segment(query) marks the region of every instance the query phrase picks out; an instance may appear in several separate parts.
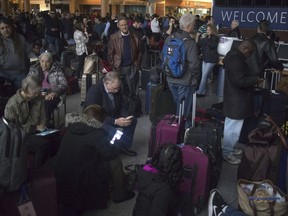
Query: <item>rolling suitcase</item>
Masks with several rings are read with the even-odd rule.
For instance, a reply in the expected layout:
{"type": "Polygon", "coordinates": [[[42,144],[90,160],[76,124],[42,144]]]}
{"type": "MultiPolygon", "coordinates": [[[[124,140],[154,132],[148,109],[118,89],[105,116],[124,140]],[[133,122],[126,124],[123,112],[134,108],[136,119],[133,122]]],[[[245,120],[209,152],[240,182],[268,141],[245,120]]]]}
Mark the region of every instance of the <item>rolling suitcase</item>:
{"type": "Polygon", "coordinates": [[[67,81],[67,95],[71,95],[77,93],[79,90],[79,86],[77,77],[73,76],[69,77],[66,77],[67,81]]]}
{"type": "Polygon", "coordinates": [[[180,184],[180,192],[184,194],[190,194],[192,197],[192,202],[197,209],[197,211],[201,210],[205,205],[208,200],[210,190],[216,187],[221,171],[222,160],[221,139],[221,129],[213,124],[206,124],[210,121],[204,121],[204,123],[199,123],[195,128],[196,110],[196,96],[194,93],[193,97],[192,120],[192,127],[187,129],[184,136],[184,144],[180,145],[182,150],[183,156],[183,162],[184,174],[182,182],[180,184]]]}
{"type": "Polygon", "coordinates": [[[208,155],[203,152],[200,148],[190,145],[185,145],[181,147],[183,158],[183,167],[184,169],[183,178],[180,184],[180,193],[190,195],[193,197],[191,203],[196,207],[198,211],[204,207],[208,199],[210,190],[211,172],[211,164],[208,155]]]}
{"type": "MultiPolygon", "coordinates": [[[[37,215],[42,216],[57,216],[57,199],[56,182],[55,177],[52,171],[48,168],[43,167],[39,169],[32,169],[28,170],[28,181],[26,185],[27,190],[29,199],[31,200],[35,211],[37,215]]],[[[18,192],[4,193],[0,194],[0,215],[9,216],[20,216],[20,214],[17,207],[19,203],[19,200],[23,194],[19,190],[18,192]]]]}
{"type": "Polygon", "coordinates": [[[183,102],[180,106],[179,112],[179,116],[176,116],[172,114],[168,114],[166,115],[160,120],[156,123],[152,125],[151,130],[149,144],[148,156],[151,157],[156,152],[159,147],[166,143],[171,143],[175,144],[182,143],[183,141],[185,126],[185,120],[183,116],[184,110],[184,100],[183,102]]]}
{"type": "Polygon", "coordinates": [[[84,74],[82,75],[81,84],[81,105],[84,105],[86,98],[86,94],[88,90],[92,85],[92,84],[96,84],[99,80],[99,74],[97,73],[93,73],[95,74],[84,74]]]}
{"type": "Polygon", "coordinates": [[[151,96],[152,88],[156,87],[160,84],[155,83],[150,81],[150,82],[147,83],[145,98],[145,113],[148,114],[150,113],[151,105],[151,96]]]}
{"type": "Polygon", "coordinates": [[[151,94],[150,101],[151,99],[149,116],[151,122],[154,122],[162,118],[166,114],[176,113],[176,103],[174,102],[172,94],[166,82],[164,82],[164,85],[160,85],[155,87],[151,89],[151,94]]]}

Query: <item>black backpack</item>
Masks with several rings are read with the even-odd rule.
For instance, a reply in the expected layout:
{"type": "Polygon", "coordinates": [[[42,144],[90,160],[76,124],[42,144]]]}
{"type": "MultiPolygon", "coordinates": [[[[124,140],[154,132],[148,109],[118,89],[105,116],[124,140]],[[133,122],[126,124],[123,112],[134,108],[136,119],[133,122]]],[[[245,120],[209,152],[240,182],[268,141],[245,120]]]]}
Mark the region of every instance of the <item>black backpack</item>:
{"type": "Polygon", "coordinates": [[[27,156],[26,139],[26,135],[23,129],[14,125],[5,120],[3,116],[0,120],[0,192],[7,192],[14,191],[18,190],[23,183],[26,179],[27,175],[26,171],[27,169],[27,156]]]}

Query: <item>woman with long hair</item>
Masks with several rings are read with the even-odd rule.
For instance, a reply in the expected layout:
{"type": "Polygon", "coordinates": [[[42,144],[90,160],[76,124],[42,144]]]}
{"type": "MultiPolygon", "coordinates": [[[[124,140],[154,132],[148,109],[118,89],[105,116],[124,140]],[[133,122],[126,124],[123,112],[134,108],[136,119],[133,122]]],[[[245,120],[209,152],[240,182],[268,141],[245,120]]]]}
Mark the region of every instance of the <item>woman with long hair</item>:
{"type": "Polygon", "coordinates": [[[202,97],[206,96],[206,90],[207,80],[208,76],[212,73],[212,70],[215,65],[219,61],[219,57],[217,49],[219,41],[219,38],[217,29],[215,25],[211,23],[207,25],[207,34],[204,39],[200,39],[199,44],[201,48],[202,52],[202,75],[200,85],[197,94],[198,97],[202,97]]]}
{"type": "Polygon", "coordinates": [[[78,57],[78,65],[76,71],[76,75],[78,79],[80,79],[84,64],[85,60],[85,58],[88,54],[87,48],[86,44],[89,42],[89,38],[88,34],[89,33],[84,31],[84,26],[83,22],[79,20],[78,22],[77,20],[74,26],[75,29],[74,34],[74,40],[76,44],[76,53],[78,57]]]}
{"type": "Polygon", "coordinates": [[[176,145],[172,144],[166,144],[160,147],[152,159],[151,164],[146,164],[143,168],[139,173],[139,178],[137,187],[139,192],[137,197],[135,206],[133,212],[133,216],[150,216],[154,215],[161,216],[174,215],[175,211],[175,207],[178,187],[182,176],[183,170],[182,153],[180,148],[176,145]]]}

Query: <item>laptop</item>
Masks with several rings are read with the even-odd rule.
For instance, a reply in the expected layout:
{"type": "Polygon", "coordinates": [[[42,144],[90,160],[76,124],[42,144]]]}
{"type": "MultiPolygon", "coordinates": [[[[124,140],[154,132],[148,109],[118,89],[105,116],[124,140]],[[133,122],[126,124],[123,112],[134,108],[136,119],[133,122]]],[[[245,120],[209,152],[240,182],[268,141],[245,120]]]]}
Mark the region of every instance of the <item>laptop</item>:
{"type": "Polygon", "coordinates": [[[278,60],[281,61],[284,67],[284,68],[288,68],[288,43],[280,43],[278,47],[277,53],[278,55],[278,60]]]}

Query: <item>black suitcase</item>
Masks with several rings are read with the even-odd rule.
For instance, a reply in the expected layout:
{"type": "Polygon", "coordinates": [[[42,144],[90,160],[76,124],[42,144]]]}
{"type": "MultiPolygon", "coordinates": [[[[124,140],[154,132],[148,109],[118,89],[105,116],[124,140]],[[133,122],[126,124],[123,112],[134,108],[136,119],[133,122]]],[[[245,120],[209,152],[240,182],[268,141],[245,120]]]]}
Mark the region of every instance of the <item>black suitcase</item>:
{"type": "Polygon", "coordinates": [[[164,85],[156,86],[151,89],[151,100],[149,117],[151,122],[155,122],[166,114],[176,114],[176,111],[177,107],[175,102],[174,102],[172,94],[166,82],[164,85]]]}

